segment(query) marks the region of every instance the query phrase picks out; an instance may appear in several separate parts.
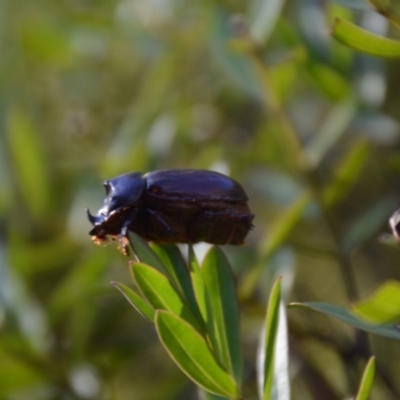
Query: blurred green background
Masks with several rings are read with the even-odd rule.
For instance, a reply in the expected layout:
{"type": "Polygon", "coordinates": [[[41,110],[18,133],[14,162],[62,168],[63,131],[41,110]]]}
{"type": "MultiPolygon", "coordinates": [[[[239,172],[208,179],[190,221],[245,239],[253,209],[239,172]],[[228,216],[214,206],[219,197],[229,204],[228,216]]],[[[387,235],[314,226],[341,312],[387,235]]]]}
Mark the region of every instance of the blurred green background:
{"type": "MultiPolygon", "coordinates": [[[[377,241],[380,234],[388,231],[387,219],[400,204],[399,64],[356,54],[328,37],[332,18],[340,14],[377,33],[396,35],[384,20],[361,1],[297,1],[255,0],[246,1],[114,0],[0,1],[0,400],[71,399],[197,399],[196,389],[174,365],[158,342],[153,327],[141,318],[109,283],[112,279],[130,284],[126,258],[114,246],[98,247],[91,244],[84,208],[97,211],[104,197],[103,180],[131,170],[145,172],[162,168],[194,168],[217,169],[241,182],[249,195],[255,226],[243,248],[223,247],[234,269],[241,298],[247,400],[255,398],[255,349],[271,283],[275,275],[282,275],[286,298],[292,301],[320,301],[344,305],[366,295],[388,278],[400,279],[400,252],[377,241]]],[[[341,399],[355,390],[364,364],[353,344],[358,343],[354,330],[324,316],[300,310],[288,310],[293,400],[341,399]]],[[[376,399],[400,399],[400,349],[396,341],[370,336],[367,342],[377,358],[378,371],[373,394],[376,399]]]]}

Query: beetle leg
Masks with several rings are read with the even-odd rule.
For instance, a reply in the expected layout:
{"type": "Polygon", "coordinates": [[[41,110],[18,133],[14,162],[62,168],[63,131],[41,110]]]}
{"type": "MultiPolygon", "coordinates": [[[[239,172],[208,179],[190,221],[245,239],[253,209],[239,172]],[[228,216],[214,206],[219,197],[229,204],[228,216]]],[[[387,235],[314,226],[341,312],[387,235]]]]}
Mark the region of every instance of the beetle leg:
{"type": "Polygon", "coordinates": [[[173,228],[168,223],[163,217],[160,213],[151,209],[148,209],[147,212],[150,213],[153,218],[165,229],[168,234],[172,234],[177,233],[179,232],[177,231],[173,228]]]}
{"type": "Polygon", "coordinates": [[[136,213],[137,212],[131,212],[125,220],[118,236],[119,248],[124,255],[128,256],[129,255],[129,251],[128,244],[129,246],[128,232],[129,226],[131,223],[136,213]]]}

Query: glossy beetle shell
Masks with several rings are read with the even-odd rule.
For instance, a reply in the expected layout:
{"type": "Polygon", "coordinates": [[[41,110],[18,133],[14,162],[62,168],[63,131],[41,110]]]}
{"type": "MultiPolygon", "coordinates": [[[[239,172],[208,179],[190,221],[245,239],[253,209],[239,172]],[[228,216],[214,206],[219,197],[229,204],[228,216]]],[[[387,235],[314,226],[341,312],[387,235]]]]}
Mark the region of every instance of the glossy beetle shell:
{"type": "Polygon", "coordinates": [[[89,233],[96,243],[102,243],[108,235],[124,240],[129,229],[147,240],[162,243],[189,243],[206,242],[216,244],[242,244],[252,226],[251,222],[253,218],[248,206],[248,198],[240,184],[228,177],[214,171],[186,169],[173,169],[150,172],[144,175],[137,173],[128,173],[105,182],[107,196],[102,207],[94,217],[88,212],[88,217],[94,227],[89,233]]]}

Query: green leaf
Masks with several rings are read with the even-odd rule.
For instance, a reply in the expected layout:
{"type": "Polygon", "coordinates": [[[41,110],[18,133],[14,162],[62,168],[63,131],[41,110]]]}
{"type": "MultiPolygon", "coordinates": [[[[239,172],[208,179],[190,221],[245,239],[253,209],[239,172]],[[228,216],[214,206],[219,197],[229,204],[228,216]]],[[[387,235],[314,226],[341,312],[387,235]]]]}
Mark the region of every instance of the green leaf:
{"type": "Polygon", "coordinates": [[[355,100],[353,96],[349,96],[335,106],[330,113],[324,122],[318,133],[313,140],[307,147],[306,151],[307,157],[313,166],[318,166],[327,154],[335,145],[339,140],[354,117],[357,109],[355,100]]]}
{"type": "Polygon", "coordinates": [[[347,80],[343,77],[336,71],[334,69],[322,64],[315,62],[310,62],[307,68],[314,83],[324,92],[326,96],[335,101],[339,101],[349,94],[351,88],[347,80]]]}
{"type": "Polygon", "coordinates": [[[259,0],[253,3],[253,10],[249,29],[251,34],[251,37],[256,40],[259,44],[265,44],[272,32],[275,26],[281,12],[284,4],[284,0],[259,0]]]}
{"type": "Polygon", "coordinates": [[[132,289],[120,283],[116,282],[110,283],[117,288],[124,296],[131,305],[144,317],[153,322],[154,320],[154,315],[155,311],[153,307],[149,305],[147,301],[146,301],[138,294],[132,289]]]}
{"type": "Polygon", "coordinates": [[[201,315],[203,320],[206,321],[207,317],[206,289],[203,275],[201,269],[194,252],[192,245],[189,245],[189,260],[190,272],[197,304],[200,310],[201,315]]]}
{"type": "Polygon", "coordinates": [[[393,280],[389,280],[378,288],[368,297],[352,305],[352,311],[360,318],[372,323],[381,324],[392,322],[400,322],[400,282],[393,280]]]}
{"type": "Polygon", "coordinates": [[[33,216],[38,218],[47,212],[50,199],[50,192],[48,174],[49,169],[46,163],[43,150],[39,139],[39,135],[29,115],[22,109],[15,107],[10,110],[8,117],[7,137],[12,159],[15,165],[17,175],[16,184],[18,184],[23,195],[26,204],[33,216]]]}
{"type": "Polygon", "coordinates": [[[276,357],[280,356],[276,351],[277,336],[279,323],[279,309],[281,301],[281,278],[278,278],[271,291],[265,322],[263,339],[261,343],[261,353],[259,353],[259,369],[258,373],[262,375],[259,376],[260,390],[260,396],[264,400],[270,400],[274,398],[280,399],[287,398],[285,397],[277,397],[273,396],[273,388],[276,383],[275,367],[276,357]]]}
{"type": "MultiPolygon", "coordinates": [[[[1,357],[0,368],[0,394],[1,398],[5,399],[14,397],[16,393],[27,392],[25,393],[32,392],[32,388],[44,387],[49,379],[49,374],[44,368],[40,368],[44,360],[26,351],[24,352],[20,349],[21,354],[15,354],[7,348],[7,346],[0,348],[1,357]]],[[[5,343],[6,341],[2,338],[5,343]]]]}
{"type": "Polygon", "coordinates": [[[260,301],[267,303],[273,286],[278,278],[282,276],[281,294],[281,298],[286,301],[290,296],[293,286],[295,280],[297,260],[296,261],[295,253],[292,246],[288,245],[285,245],[280,247],[268,261],[267,265],[265,267],[261,278],[263,291],[257,295],[260,299],[260,301]]]}
{"type": "MultiPolygon", "coordinates": [[[[269,398],[275,400],[290,400],[290,386],[288,352],[288,342],[287,321],[284,303],[281,299],[279,305],[278,325],[275,337],[275,345],[273,357],[273,384],[271,393],[269,398]]],[[[268,356],[266,352],[266,347],[268,343],[266,340],[266,334],[265,334],[267,327],[265,323],[260,339],[257,357],[257,375],[258,381],[259,397],[264,399],[265,392],[265,386],[264,386],[267,363],[266,362],[268,356]]]]}
{"type": "Polygon", "coordinates": [[[297,198],[298,199],[280,215],[275,222],[271,230],[261,242],[261,246],[260,251],[263,257],[268,257],[274,253],[284,242],[295,226],[301,218],[306,208],[311,202],[313,198],[311,192],[305,192],[297,198]]]}
{"type": "Polygon", "coordinates": [[[189,258],[189,263],[190,271],[193,272],[200,273],[201,269],[194,251],[193,245],[189,244],[188,246],[189,258]]]}
{"type": "Polygon", "coordinates": [[[285,99],[290,92],[293,88],[297,79],[300,66],[300,62],[303,62],[306,56],[304,49],[300,48],[291,53],[289,57],[285,60],[269,67],[270,83],[272,86],[275,94],[279,100],[280,103],[283,103],[285,99]]]}
{"type": "Polygon", "coordinates": [[[341,162],[334,173],[334,177],[330,185],[324,190],[323,197],[324,202],[327,207],[332,207],[343,199],[354,186],[354,183],[359,176],[364,166],[371,154],[371,147],[369,142],[362,140],[356,142],[345,157],[341,162]]]}
{"type": "Polygon", "coordinates": [[[152,267],[142,263],[133,263],[131,266],[135,282],[144,298],[146,298],[153,308],[157,310],[168,310],[175,314],[180,316],[192,325],[197,330],[201,331],[201,329],[198,322],[187,305],[176,290],[167,277],[152,267]]]}
{"type": "Polygon", "coordinates": [[[155,252],[150,248],[149,244],[138,235],[136,233],[129,231],[129,240],[130,244],[134,251],[137,257],[141,262],[151,266],[159,271],[165,275],[168,275],[165,267],[155,252]]]}
{"type": "Polygon", "coordinates": [[[317,302],[306,302],[304,303],[291,303],[289,307],[294,308],[298,307],[310,309],[336,318],[347,324],[359,329],[375,334],[395,339],[400,340],[400,331],[397,325],[390,324],[384,325],[380,325],[372,324],[358,318],[348,309],[342,306],[335,305],[317,302]]]}
{"type": "Polygon", "coordinates": [[[242,89],[249,94],[258,98],[262,98],[264,94],[258,83],[253,71],[253,67],[249,59],[246,55],[235,50],[233,46],[229,46],[229,41],[235,37],[235,33],[232,28],[232,20],[230,21],[228,15],[221,11],[219,11],[214,13],[213,29],[211,30],[212,37],[211,37],[213,53],[217,61],[223,69],[227,77],[231,78],[233,82],[237,84],[242,89]]]}
{"type": "MultiPolygon", "coordinates": [[[[155,243],[151,243],[150,247],[162,264],[163,266],[177,286],[181,286],[183,282],[186,284],[190,282],[190,278],[189,271],[179,249],[176,245],[160,245],[155,243]]],[[[182,289],[182,293],[184,293],[183,287],[182,289]]]]}
{"type": "Polygon", "coordinates": [[[156,311],[155,323],[160,340],[172,358],[185,374],[198,385],[207,391],[221,396],[225,396],[231,399],[239,399],[238,389],[232,377],[223,369],[220,366],[211,352],[205,339],[191,326],[185,321],[173,313],[165,311],[156,311]]]}
{"type": "Polygon", "coordinates": [[[273,400],[290,400],[290,387],[289,364],[289,353],[288,334],[287,321],[286,306],[281,298],[279,309],[279,322],[276,336],[275,353],[274,378],[274,382],[272,390],[273,400]]]}
{"type": "Polygon", "coordinates": [[[75,65],[77,58],[67,32],[64,28],[63,24],[59,24],[50,22],[51,18],[41,18],[38,16],[33,16],[28,20],[21,24],[20,40],[25,52],[34,56],[43,65],[49,65],[54,68],[69,68],[75,65]]]}
{"type": "Polygon", "coordinates": [[[206,322],[212,345],[223,365],[236,380],[239,387],[241,386],[242,376],[242,359],[240,339],[239,313],[234,280],[229,263],[225,256],[219,248],[214,246],[208,252],[202,264],[202,270],[206,291],[207,317],[206,322]]]}
{"type": "Polygon", "coordinates": [[[368,400],[371,390],[374,378],[375,372],[375,358],[373,355],[369,360],[365,369],[363,375],[357,395],[356,399],[354,400],[368,400]]]}
{"type": "Polygon", "coordinates": [[[192,281],[188,267],[179,249],[176,245],[163,245],[163,246],[153,243],[151,246],[154,252],[157,254],[172,280],[176,288],[178,288],[181,294],[198,320],[201,321],[202,319],[200,311],[196,301],[192,281]]]}
{"type": "Polygon", "coordinates": [[[336,18],[332,30],[332,36],[340,42],[353,49],[373,56],[393,58],[400,57],[400,41],[378,36],[359,27],[347,21],[340,18],[336,18]]]}

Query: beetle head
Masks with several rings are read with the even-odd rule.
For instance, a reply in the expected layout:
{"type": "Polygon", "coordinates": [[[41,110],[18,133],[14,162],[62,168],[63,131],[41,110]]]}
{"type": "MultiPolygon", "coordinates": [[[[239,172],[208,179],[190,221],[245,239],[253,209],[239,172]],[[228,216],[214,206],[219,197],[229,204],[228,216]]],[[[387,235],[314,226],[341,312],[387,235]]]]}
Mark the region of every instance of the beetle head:
{"type": "Polygon", "coordinates": [[[100,244],[107,241],[107,236],[114,238],[121,236],[121,230],[127,222],[127,218],[131,218],[132,214],[139,205],[146,186],[146,179],[139,173],[131,172],[104,182],[106,192],[106,196],[102,208],[99,209],[96,215],[92,215],[87,208],[87,216],[93,227],[89,233],[96,244],[100,244]]]}
{"type": "Polygon", "coordinates": [[[90,236],[91,234],[92,239],[95,243],[99,245],[105,242],[106,241],[107,233],[102,226],[106,219],[105,215],[99,214],[95,216],[94,216],[90,213],[89,209],[86,209],[87,217],[94,227],[89,233],[90,236]]]}
{"type": "Polygon", "coordinates": [[[133,206],[140,201],[146,182],[141,173],[135,172],[125,174],[104,182],[104,186],[106,190],[106,197],[102,208],[98,212],[98,216],[100,215],[107,216],[116,211],[133,206]]]}

